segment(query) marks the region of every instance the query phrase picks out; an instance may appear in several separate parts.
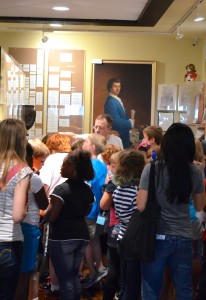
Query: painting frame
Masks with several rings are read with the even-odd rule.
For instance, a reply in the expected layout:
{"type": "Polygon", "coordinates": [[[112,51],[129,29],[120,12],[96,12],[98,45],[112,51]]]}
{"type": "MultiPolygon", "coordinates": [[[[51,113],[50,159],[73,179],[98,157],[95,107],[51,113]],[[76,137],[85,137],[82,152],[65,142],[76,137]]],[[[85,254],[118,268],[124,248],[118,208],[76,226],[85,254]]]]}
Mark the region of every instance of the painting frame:
{"type": "Polygon", "coordinates": [[[155,121],[155,95],[156,73],[156,61],[113,60],[92,59],[92,90],[91,113],[90,119],[91,121],[90,127],[92,131],[95,118],[104,111],[104,104],[108,94],[107,88],[106,88],[108,79],[113,78],[120,78],[122,84],[123,81],[123,93],[120,92],[120,98],[125,96],[126,101],[123,100],[124,105],[129,117],[130,110],[135,108],[136,112],[135,128],[147,125],[154,125],[155,121]],[[142,116],[142,113],[138,115],[139,110],[145,112],[146,117],[142,116]],[[135,107],[129,106],[135,103],[135,107]],[[145,108],[141,109],[142,104],[145,108]]]}
{"type": "Polygon", "coordinates": [[[177,96],[177,85],[173,84],[158,84],[158,89],[157,106],[157,110],[160,111],[174,111],[176,110],[177,96]]]}
{"type": "Polygon", "coordinates": [[[174,123],[174,112],[163,111],[159,111],[158,114],[158,126],[159,126],[164,130],[162,131],[167,131],[168,127],[174,123]]]}

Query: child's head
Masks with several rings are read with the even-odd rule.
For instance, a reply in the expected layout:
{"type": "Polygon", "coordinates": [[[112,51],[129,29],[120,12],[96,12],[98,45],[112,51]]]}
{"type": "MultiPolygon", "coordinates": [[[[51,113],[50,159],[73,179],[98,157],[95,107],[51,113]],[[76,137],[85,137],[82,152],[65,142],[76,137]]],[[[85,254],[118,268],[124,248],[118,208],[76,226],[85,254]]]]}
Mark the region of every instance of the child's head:
{"type": "Polygon", "coordinates": [[[116,162],[114,181],[117,185],[125,186],[138,185],[139,183],[142,172],[145,165],[145,161],[143,153],[139,151],[133,150],[127,150],[119,153],[117,163],[116,162]]]}
{"type": "Polygon", "coordinates": [[[105,164],[108,165],[110,164],[110,159],[113,154],[122,150],[119,146],[111,144],[107,144],[106,146],[106,150],[105,151],[101,153],[102,158],[105,164]]]}
{"type": "Polygon", "coordinates": [[[117,152],[113,154],[112,154],[109,160],[109,168],[110,170],[114,175],[115,171],[116,165],[118,161],[119,154],[120,154],[122,150],[117,152]]]}
{"type": "Polygon", "coordinates": [[[31,146],[32,146],[33,150],[33,166],[36,170],[40,170],[42,166],[43,166],[46,159],[49,156],[50,152],[48,148],[43,142],[36,138],[35,139],[31,139],[28,141],[31,146]]]}
{"type": "Polygon", "coordinates": [[[148,163],[152,160],[152,151],[151,146],[148,141],[147,142],[146,140],[141,142],[137,145],[136,149],[140,151],[144,154],[145,158],[145,162],[148,163]]]}
{"type": "Polygon", "coordinates": [[[147,126],[143,131],[144,141],[148,141],[150,144],[152,148],[156,146],[159,146],[163,137],[163,129],[159,126],[147,126]]]}
{"type": "Polygon", "coordinates": [[[46,144],[49,149],[51,154],[54,153],[63,153],[70,152],[71,150],[70,137],[66,134],[55,133],[48,137],[46,144]]]}
{"type": "Polygon", "coordinates": [[[72,151],[76,149],[82,149],[83,145],[83,144],[85,141],[85,139],[81,138],[77,139],[72,143],[71,149],[72,151]]]}
{"type": "Polygon", "coordinates": [[[76,149],[72,151],[65,157],[61,169],[61,176],[65,178],[73,178],[85,180],[92,180],[94,177],[94,172],[93,167],[91,161],[91,156],[90,152],[79,149],[76,149]]]}
{"type": "Polygon", "coordinates": [[[88,137],[85,141],[83,145],[83,150],[89,151],[92,155],[93,156],[97,156],[105,150],[106,146],[106,138],[100,134],[94,133],[90,134],[89,133],[88,137]]]}
{"type": "Polygon", "coordinates": [[[1,164],[3,159],[4,160],[6,164],[6,165],[10,163],[10,160],[15,159],[23,161],[25,161],[26,149],[26,131],[25,124],[23,121],[16,119],[5,119],[0,122],[0,150],[1,164]]]}

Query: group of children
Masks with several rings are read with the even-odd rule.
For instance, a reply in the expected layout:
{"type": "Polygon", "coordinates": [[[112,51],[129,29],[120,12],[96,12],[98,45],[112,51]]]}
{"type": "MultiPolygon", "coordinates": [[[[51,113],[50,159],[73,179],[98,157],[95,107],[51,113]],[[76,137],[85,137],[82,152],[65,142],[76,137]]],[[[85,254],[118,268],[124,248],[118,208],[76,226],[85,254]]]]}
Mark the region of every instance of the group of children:
{"type": "MultiPolygon", "coordinates": [[[[172,279],[175,289],[177,299],[181,299],[183,292],[185,299],[192,299],[192,288],[190,284],[184,284],[183,279],[188,283],[192,277],[192,237],[194,253],[199,257],[199,271],[202,245],[200,239],[202,227],[195,210],[201,211],[205,206],[203,180],[204,159],[201,151],[196,151],[194,137],[189,127],[183,124],[173,124],[164,135],[162,129],[157,126],[148,126],[143,131],[143,140],[133,145],[131,149],[123,150],[119,146],[107,144],[105,137],[100,134],[89,134],[86,139],[75,140],[71,145],[69,134],[53,133],[41,140],[37,139],[29,140],[26,147],[26,166],[24,156],[25,138],[25,132],[21,121],[9,119],[0,123],[0,133],[4,136],[9,133],[15,140],[20,139],[20,145],[7,141],[4,150],[0,142],[0,160],[2,168],[0,199],[3,204],[10,187],[13,194],[13,209],[10,203],[6,210],[9,215],[9,225],[21,222],[21,228],[16,224],[17,232],[9,241],[4,238],[8,219],[4,219],[5,207],[0,206],[0,221],[3,227],[0,237],[0,253],[8,248],[8,242],[15,246],[15,254],[22,252],[22,266],[17,265],[13,275],[10,279],[18,278],[17,282],[10,293],[3,282],[8,280],[5,275],[9,267],[5,265],[0,272],[0,298],[11,299],[19,300],[38,299],[39,279],[42,251],[41,247],[48,248],[49,266],[49,290],[46,295],[55,295],[63,299],[80,299],[82,289],[88,289],[103,278],[103,300],[120,299],[124,300],[151,299],[163,299],[168,296],[168,288],[172,279]],[[121,248],[121,242],[132,214],[137,209],[143,211],[147,201],[150,164],[151,160],[156,161],[156,182],[157,196],[161,209],[157,234],[163,238],[157,239],[156,260],[150,264],[142,264],[137,258],[128,256],[121,248]],[[89,274],[86,278],[80,278],[86,261],[89,274]],[[40,217],[45,223],[43,233],[39,228],[40,217]],[[193,217],[188,215],[189,203],[192,204],[193,217]],[[180,254],[183,248],[188,250],[187,257],[180,254]],[[9,177],[9,173],[17,163],[18,168],[9,177]],[[183,269],[180,268],[179,259],[184,263],[183,269]],[[178,274],[178,269],[183,273],[181,280],[178,274]],[[23,207],[27,203],[26,217],[23,207]],[[163,256],[162,247],[167,249],[163,256]],[[179,279],[183,288],[180,292],[179,279]],[[170,252],[170,247],[174,247],[174,252],[170,252]],[[13,129],[18,126],[19,133],[13,129]],[[21,234],[25,237],[23,245],[21,234]],[[21,268],[19,277],[17,275],[19,268],[21,268]],[[193,242],[198,237],[199,243],[193,242]],[[8,171],[4,172],[4,164],[8,171]],[[179,242],[178,248],[174,240],[179,242]],[[16,240],[22,243],[16,245],[16,240]],[[180,187],[179,182],[185,184],[180,187]],[[195,157],[195,167],[193,162],[195,157]]],[[[198,289],[195,282],[200,273],[196,273],[193,280],[194,290],[198,289]]]]}

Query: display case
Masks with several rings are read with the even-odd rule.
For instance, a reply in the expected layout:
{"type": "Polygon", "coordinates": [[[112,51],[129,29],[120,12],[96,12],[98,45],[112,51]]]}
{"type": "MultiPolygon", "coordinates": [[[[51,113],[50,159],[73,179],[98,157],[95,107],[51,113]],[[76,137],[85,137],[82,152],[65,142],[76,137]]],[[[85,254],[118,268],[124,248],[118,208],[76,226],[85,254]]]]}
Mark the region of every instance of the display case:
{"type": "Polygon", "coordinates": [[[0,65],[0,120],[10,117],[13,118],[21,118],[21,112],[20,107],[25,104],[24,102],[25,96],[24,98],[25,86],[25,74],[22,69],[20,65],[10,56],[6,52],[1,46],[0,49],[0,60],[1,58],[0,65]]]}

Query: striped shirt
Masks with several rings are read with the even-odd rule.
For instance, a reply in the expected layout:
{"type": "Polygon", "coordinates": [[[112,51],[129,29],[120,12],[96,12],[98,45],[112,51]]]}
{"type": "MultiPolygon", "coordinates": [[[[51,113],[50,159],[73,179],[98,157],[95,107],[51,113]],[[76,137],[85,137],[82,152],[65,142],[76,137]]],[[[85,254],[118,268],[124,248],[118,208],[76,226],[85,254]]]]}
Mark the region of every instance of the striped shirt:
{"type": "Polygon", "coordinates": [[[121,227],[118,235],[117,240],[121,240],[126,230],[129,221],[131,216],[136,208],[137,210],[136,202],[137,190],[137,186],[133,186],[125,187],[118,186],[114,192],[113,195],[113,200],[115,208],[116,215],[120,222],[121,227]]]}
{"type": "MultiPolygon", "coordinates": [[[[12,178],[8,181],[5,192],[0,189],[0,242],[4,242],[23,241],[23,237],[21,229],[20,223],[14,223],[12,216],[13,208],[14,194],[15,188],[18,182],[19,182],[23,179],[28,175],[30,175],[34,172],[28,167],[26,166],[21,169],[21,170],[14,174],[12,178]]],[[[3,170],[3,166],[0,171],[0,178],[1,178],[4,168],[3,170]]],[[[13,167],[12,163],[14,162],[11,162],[11,166],[13,167]]]]}

